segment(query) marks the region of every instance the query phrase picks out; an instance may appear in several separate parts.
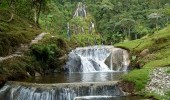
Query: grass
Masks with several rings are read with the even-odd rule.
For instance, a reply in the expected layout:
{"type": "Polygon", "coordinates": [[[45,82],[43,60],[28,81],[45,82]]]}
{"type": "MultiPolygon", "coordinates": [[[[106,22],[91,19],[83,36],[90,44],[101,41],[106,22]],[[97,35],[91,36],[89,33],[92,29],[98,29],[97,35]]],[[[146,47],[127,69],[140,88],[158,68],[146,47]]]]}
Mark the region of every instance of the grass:
{"type": "Polygon", "coordinates": [[[150,36],[140,39],[127,42],[124,42],[116,44],[115,46],[124,48],[130,51],[133,57],[134,55],[138,57],[136,62],[138,61],[142,63],[141,69],[136,69],[131,71],[127,74],[122,77],[123,80],[131,82],[135,84],[136,91],[139,91],[145,88],[145,86],[147,83],[149,79],[149,73],[154,69],[158,67],[162,67],[170,65],[170,25],[168,26],[162,30],[159,31],[150,36]],[[144,50],[145,49],[149,49],[149,54],[148,54],[145,56],[144,57],[139,54],[140,52],[144,50]]]}
{"type": "Polygon", "coordinates": [[[150,71],[150,69],[138,69],[140,70],[137,69],[135,70],[134,70],[127,74],[123,75],[122,79],[126,81],[127,81],[135,83],[135,89],[138,91],[142,90],[145,86],[145,84],[146,84],[149,77],[148,76],[148,75],[150,71]]]}
{"type": "Polygon", "coordinates": [[[130,50],[132,52],[137,53],[141,51],[143,49],[148,47],[153,44],[153,41],[150,41],[150,39],[144,40],[146,39],[139,39],[135,40],[126,42],[122,42],[118,44],[115,44],[115,46],[124,48],[130,50]],[[146,43],[143,43],[144,42],[146,43]]]}
{"type": "Polygon", "coordinates": [[[170,74],[170,67],[167,71],[168,74],[170,74]]]}

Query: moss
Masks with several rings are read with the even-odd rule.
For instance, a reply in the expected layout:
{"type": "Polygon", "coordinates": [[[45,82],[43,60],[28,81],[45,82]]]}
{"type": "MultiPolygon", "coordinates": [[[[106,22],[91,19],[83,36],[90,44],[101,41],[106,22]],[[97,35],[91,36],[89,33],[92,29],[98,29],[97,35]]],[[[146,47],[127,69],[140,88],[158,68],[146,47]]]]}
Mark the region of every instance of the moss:
{"type": "Polygon", "coordinates": [[[170,65],[170,55],[168,58],[160,59],[161,60],[156,60],[149,62],[144,65],[144,68],[153,68],[162,67],[170,65]]]}
{"type": "Polygon", "coordinates": [[[170,35],[170,26],[169,26],[164,29],[157,32],[150,36],[146,37],[142,39],[134,40],[132,41],[119,43],[114,46],[116,46],[125,48],[129,50],[133,56],[137,56],[138,57],[136,61],[136,63],[139,62],[143,63],[141,67],[140,68],[142,69],[136,69],[131,71],[127,74],[122,77],[123,80],[131,82],[135,84],[135,87],[137,91],[139,91],[145,88],[145,84],[146,86],[148,79],[149,81],[149,73],[154,69],[158,67],[162,67],[170,65],[170,45],[170,39],[169,41],[170,35]],[[145,49],[149,49],[149,54],[143,57],[139,55],[140,52],[144,50],[145,49]]]}

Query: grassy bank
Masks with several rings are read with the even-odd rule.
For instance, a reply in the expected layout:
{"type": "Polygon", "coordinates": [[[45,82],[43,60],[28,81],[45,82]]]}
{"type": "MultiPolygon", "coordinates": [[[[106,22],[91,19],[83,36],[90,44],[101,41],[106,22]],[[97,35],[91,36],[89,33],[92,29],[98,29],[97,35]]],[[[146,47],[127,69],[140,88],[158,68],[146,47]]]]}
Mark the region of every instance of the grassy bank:
{"type": "Polygon", "coordinates": [[[134,83],[136,91],[139,91],[145,88],[145,86],[147,83],[149,79],[149,73],[154,69],[158,67],[162,67],[170,65],[170,33],[170,26],[167,27],[149,36],[145,37],[141,39],[136,40],[127,42],[123,42],[118,44],[116,44],[116,46],[128,49],[130,51],[132,64],[131,63],[131,68],[132,66],[134,70],[131,71],[127,74],[122,77],[124,81],[126,81],[134,83]],[[146,51],[148,52],[145,52],[146,51]]]}

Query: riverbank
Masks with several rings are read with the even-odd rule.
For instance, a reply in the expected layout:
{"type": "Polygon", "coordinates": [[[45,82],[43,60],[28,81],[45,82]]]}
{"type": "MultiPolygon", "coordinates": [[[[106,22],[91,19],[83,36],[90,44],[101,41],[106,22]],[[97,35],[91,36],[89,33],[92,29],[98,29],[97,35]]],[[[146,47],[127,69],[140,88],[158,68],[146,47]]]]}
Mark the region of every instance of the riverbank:
{"type": "MultiPolygon", "coordinates": [[[[169,41],[170,36],[169,31],[170,33],[170,26],[167,26],[167,27],[149,36],[144,37],[144,38],[132,41],[119,43],[120,44],[116,44],[117,47],[121,47],[126,49],[129,50],[129,51],[131,55],[131,68],[129,69],[134,69],[128,73],[129,74],[123,76],[122,78],[124,82],[133,83],[135,88],[134,88],[133,92],[136,93],[147,95],[146,94],[151,91],[145,91],[145,88],[150,79],[151,81],[152,79],[149,75],[154,69],[160,67],[164,67],[170,65],[170,51],[169,53],[170,47],[170,39],[169,41]],[[140,93],[139,92],[140,90],[140,93]]],[[[151,94],[146,96],[152,97],[153,96],[156,98],[160,99],[161,95],[154,93],[149,93],[151,94]]],[[[168,83],[167,83],[165,84],[170,84],[168,83]]]]}

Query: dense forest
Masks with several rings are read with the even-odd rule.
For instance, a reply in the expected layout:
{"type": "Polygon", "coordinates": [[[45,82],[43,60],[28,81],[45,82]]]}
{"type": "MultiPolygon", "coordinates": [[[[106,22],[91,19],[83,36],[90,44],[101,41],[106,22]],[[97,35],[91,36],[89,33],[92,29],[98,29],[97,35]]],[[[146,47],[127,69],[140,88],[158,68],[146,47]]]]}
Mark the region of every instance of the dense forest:
{"type": "MultiPolygon", "coordinates": [[[[164,27],[166,27],[169,21],[170,14],[169,13],[169,3],[170,1],[164,0],[109,0],[82,0],[85,4],[87,7],[87,13],[88,15],[86,19],[91,19],[92,22],[95,22],[96,26],[95,28],[97,33],[102,35],[103,39],[107,41],[108,44],[110,42],[115,43],[126,40],[131,40],[143,37],[149,33],[151,34],[163,28],[164,27]]],[[[25,0],[2,0],[0,5],[4,8],[10,9],[10,11],[14,12],[20,16],[27,19],[34,21],[36,25],[44,29],[49,30],[54,33],[58,34],[65,37],[67,36],[67,23],[73,21],[77,21],[76,24],[83,24],[83,20],[77,18],[73,18],[74,11],[78,1],[79,3],[81,0],[31,0],[33,1],[25,0]]]]}
{"type": "Polygon", "coordinates": [[[37,72],[43,75],[51,73],[55,71],[60,72],[65,70],[63,67],[67,59],[67,53],[77,47],[103,44],[104,45],[113,45],[128,50],[130,54],[131,65],[130,69],[136,69],[127,74],[122,77],[123,82],[133,83],[135,88],[133,92],[140,91],[139,94],[146,95],[150,97],[154,96],[154,98],[162,99],[163,98],[168,100],[170,92],[168,91],[165,97],[153,93],[147,94],[142,91],[145,87],[149,79],[149,73],[156,68],[159,67],[169,66],[170,54],[169,50],[170,48],[170,40],[169,42],[170,34],[170,0],[0,0],[0,84],[9,80],[14,80],[26,78],[32,76],[36,76],[37,72]],[[30,44],[31,40],[43,32],[49,33],[38,43],[36,44],[30,44]],[[1,57],[5,57],[14,54],[23,54],[25,56],[11,58],[1,62],[1,57]],[[76,15],[77,7],[83,7],[86,13],[81,15],[76,15]],[[26,73],[29,72],[30,76],[26,73]]]}

